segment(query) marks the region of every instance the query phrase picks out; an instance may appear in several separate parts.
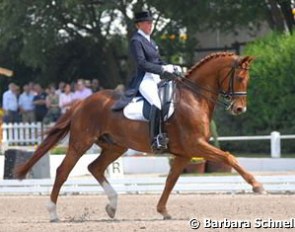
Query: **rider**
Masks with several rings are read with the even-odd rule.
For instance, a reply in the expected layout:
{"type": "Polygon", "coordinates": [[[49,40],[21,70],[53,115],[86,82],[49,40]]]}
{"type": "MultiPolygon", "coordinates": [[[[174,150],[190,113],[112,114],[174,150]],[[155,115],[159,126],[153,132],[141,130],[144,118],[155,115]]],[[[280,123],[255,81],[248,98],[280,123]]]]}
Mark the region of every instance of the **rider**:
{"type": "Polygon", "coordinates": [[[128,89],[125,93],[125,96],[118,101],[112,108],[114,110],[120,110],[129,103],[132,98],[139,92],[151,105],[149,126],[152,143],[152,148],[154,151],[166,149],[168,140],[165,133],[162,133],[160,124],[161,116],[161,102],[159,97],[157,84],[161,81],[160,76],[164,74],[167,76],[172,76],[175,70],[173,65],[167,64],[161,60],[157,45],[155,43],[150,37],[153,29],[153,17],[149,11],[144,11],[135,13],[135,22],[137,30],[131,38],[130,47],[131,56],[135,62],[136,68],[136,72],[130,84],[128,89]]]}

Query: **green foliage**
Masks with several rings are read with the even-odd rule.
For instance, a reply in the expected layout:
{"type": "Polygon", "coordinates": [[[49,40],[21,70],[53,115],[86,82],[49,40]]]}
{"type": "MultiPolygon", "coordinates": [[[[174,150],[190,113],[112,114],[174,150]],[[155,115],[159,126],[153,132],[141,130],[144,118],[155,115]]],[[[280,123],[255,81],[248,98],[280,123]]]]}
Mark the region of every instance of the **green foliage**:
{"type": "MultiPolygon", "coordinates": [[[[60,81],[75,81],[78,77],[87,79],[98,78],[103,86],[109,88],[115,87],[119,83],[126,83],[131,76],[130,65],[127,60],[128,52],[128,41],[135,28],[130,12],[146,8],[153,11],[159,29],[155,30],[153,36],[159,44],[161,50],[168,62],[177,63],[183,63],[188,66],[192,64],[194,52],[197,44],[195,33],[204,30],[213,30],[217,28],[223,31],[233,31],[237,28],[252,28],[259,25],[261,21],[276,22],[270,19],[272,7],[266,1],[248,0],[211,0],[205,1],[185,0],[164,0],[160,1],[156,0],[119,1],[109,0],[91,1],[73,0],[55,1],[25,0],[21,1],[4,0],[0,2],[0,65],[15,71],[14,81],[22,85],[29,81],[37,81],[43,84],[60,81]],[[176,35],[175,39],[163,40],[163,35],[176,35]],[[127,34],[122,33],[119,28],[125,27],[127,34]],[[186,40],[179,39],[182,34],[187,36],[186,40]]],[[[279,6],[290,14],[291,1],[272,0],[279,6]]],[[[0,79],[0,92],[4,91],[3,86],[7,86],[8,79],[0,79]]],[[[270,119],[274,126],[277,115],[272,115],[270,119]]]]}
{"type": "MultiPolygon", "coordinates": [[[[284,134],[294,134],[295,128],[295,74],[294,58],[295,56],[295,35],[290,36],[275,33],[249,44],[244,51],[245,55],[255,56],[256,58],[251,67],[250,76],[251,76],[250,85],[248,91],[248,101],[247,112],[243,115],[237,117],[226,115],[218,111],[215,117],[217,125],[219,125],[218,130],[220,135],[261,135],[265,134],[268,135],[273,131],[278,131],[284,134]]],[[[269,141],[256,143],[253,147],[254,143],[242,144],[235,143],[242,149],[247,149],[247,151],[265,152],[269,150],[269,141]]],[[[284,142],[284,152],[294,150],[294,145],[290,142],[284,142]]],[[[230,146],[235,148],[235,145],[230,146]]],[[[227,143],[225,146],[229,146],[227,143]]]]}
{"type": "Polygon", "coordinates": [[[249,129],[253,129],[261,131],[270,130],[287,131],[292,132],[295,128],[295,105],[293,104],[295,101],[295,68],[294,64],[295,50],[295,36],[290,36],[275,34],[271,35],[248,46],[245,51],[245,54],[253,55],[257,57],[256,61],[253,64],[251,72],[252,78],[252,84],[249,91],[249,129]],[[256,122],[260,125],[251,124],[252,121],[256,122]]]}
{"type": "Polygon", "coordinates": [[[62,155],[66,154],[68,147],[62,146],[57,146],[55,147],[50,150],[50,154],[58,155],[62,155]]]}
{"type": "Polygon", "coordinates": [[[13,69],[15,72],[14,81],[20,84],[30,81],[37,81],[42,84],[48,84],[52,82],[57,82],[61,80],[68,81],[74,81],[79,78],[83,78],[87,79],[98,78],[104,87],[113,87],[119,82],[123,82],[125,69],[124,65],[119,65],[126,59],[127,47],[119,46],[127,38],[123,37],[118,38],[115,32],[110,33],[112,29],[110,25],[118,15],[118,10],[123,3],[115,1],[85,1],[77,0],[55,1],[40,1],[36,0],[30,1],[26,0],[19,2],[4,0],[0,2],[0,12],[1,16],[0,23],[0,53],[2,58],[7,53],[5,58],[0,59],[1,66],[13,69]],[[102,21],[109,16],[109,22],[102,21]],[[24,69],[29,72],[23,72],[24,69]]]}
{"type": "Polygon", "coordinates": [[[214,146],[219,147],[220,147],[220,145],[218,139],[218,134],[216,124],[214,120],[212,120],[210,124],[210,130],[213,138],[213,142],[214,146]]]}
{"type": "Polygon", "coordinates": [[[156,6],[159,11],[163,13],[166,17],[171,18],[179,23],[179,24],[187,26],[195,31],[204,30],[212,30],[218,28],[224,31],[232,31],[236,27],[246,27],[250,24],[259,24],[261,20],[266,18],[267,12],[267,6],[264,1],[250,0],[208,0],[204,1],[188,0],[174,0],[172,5],[171,0],[150,0],[150,2],[156,6]]]}

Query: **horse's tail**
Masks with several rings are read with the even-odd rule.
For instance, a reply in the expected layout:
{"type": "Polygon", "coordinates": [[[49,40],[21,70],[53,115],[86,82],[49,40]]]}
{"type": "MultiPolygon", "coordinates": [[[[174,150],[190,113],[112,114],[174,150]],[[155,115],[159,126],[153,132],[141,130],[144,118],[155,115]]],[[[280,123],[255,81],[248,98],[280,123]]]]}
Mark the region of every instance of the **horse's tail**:
{"type": "Polygon", "coordinates": [[[64,138],[66,136],[70,129],[71,120],[73,112],[75,111],[80,104],[80,102],[78,102],[72,106],[65,114],[61,116],[54,126],[46,132],[45,131],[46,137],[38,147],[31,158],[23,164],[17,166],[14,170],[14,176],[19,179],[24,179],[29,170],[34,166],[36,162],[46,154],[53,146],[57,144],[57,142],[64,138]]]}

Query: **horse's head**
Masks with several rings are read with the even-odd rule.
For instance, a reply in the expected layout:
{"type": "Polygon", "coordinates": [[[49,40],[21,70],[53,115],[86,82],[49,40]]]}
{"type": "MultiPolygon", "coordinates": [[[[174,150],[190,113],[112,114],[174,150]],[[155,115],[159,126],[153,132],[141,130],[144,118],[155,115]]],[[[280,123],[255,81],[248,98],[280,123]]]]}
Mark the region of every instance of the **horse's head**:
{"type": "Polygon", "coordinates": [[[243,57],[238,56],[233,53],[225,52],[219,52],[208,55],[191,68],[186,74],[185,78],[181,78],[181,83],[186,87],[214,104],[217,102],[226,105],[226,108],[234,115],[238,115],[245,112],[247,103],[246,100],[249,77],[249,70],[251,62],[254,58],[249,56],[243,57]],[[218,101],[217,98],[220,93],[226,100],[226,103],[218,101]]]}
{"type": "Polygon", "coordinates": [[[228,103],[227,109],[234,115],[238,115],[242,113],[246,112],[247,107],[246,95],[247,97],[247,90],[249,78],[249,72],[250,64],[254,58],[249,56],[243,57],[239,57],[233,56],[233,61],[231,69],[225,69],[221,74],[219,85],[221,94],[227,99],[228,103]]]}

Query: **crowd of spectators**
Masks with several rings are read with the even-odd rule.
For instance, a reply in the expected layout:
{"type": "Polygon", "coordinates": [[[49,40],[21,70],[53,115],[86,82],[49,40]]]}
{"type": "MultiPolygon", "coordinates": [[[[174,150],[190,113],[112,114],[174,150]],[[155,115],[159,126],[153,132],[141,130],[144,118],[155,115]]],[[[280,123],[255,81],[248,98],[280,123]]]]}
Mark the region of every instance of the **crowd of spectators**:
{"type": "Polygon", "coordinates": [[[5,123],[22,122],[26,122],[30,123],[35,122],[41,122],[48,124],[57,120],[60,116],[66,112],[75,101],[84,99],[93,93],[101,90],[102,88],[98,80],[94,78],[92,81],[80,79],[76,83],[71,83],[60,82],[57,87],[53,84],[51,84],[44,89],[40,84],[31,82],[20,87],[13,83],[9,83],[8,90],[3,95],[2,107],[5,113],[3,120],[5,123]]]}

